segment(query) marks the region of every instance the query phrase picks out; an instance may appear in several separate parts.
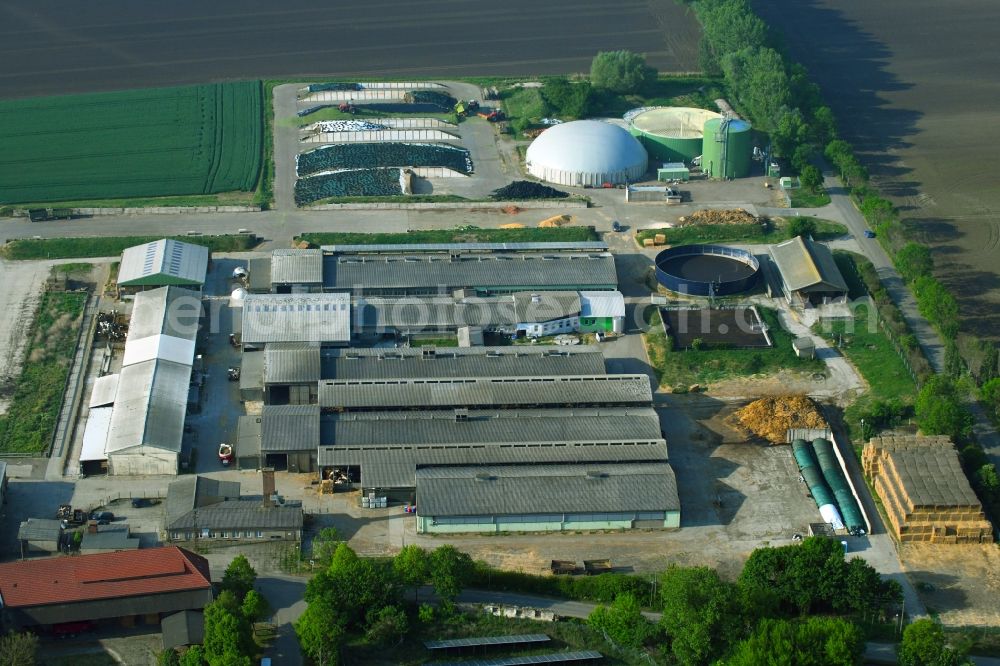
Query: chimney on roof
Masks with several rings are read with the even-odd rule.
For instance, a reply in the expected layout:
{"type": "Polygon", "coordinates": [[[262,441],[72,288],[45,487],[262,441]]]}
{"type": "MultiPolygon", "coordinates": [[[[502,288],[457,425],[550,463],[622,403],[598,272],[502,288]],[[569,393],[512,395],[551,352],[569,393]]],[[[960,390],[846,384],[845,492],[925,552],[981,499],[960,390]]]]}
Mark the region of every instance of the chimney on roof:
{"type": "Polygon", "coordinates": [[[274,506],[274,498],[276,493],[274,472],[274,468],[263,468],[261,472],[262,473],[263,491],[263,502],[265,506],[274,506]]]}

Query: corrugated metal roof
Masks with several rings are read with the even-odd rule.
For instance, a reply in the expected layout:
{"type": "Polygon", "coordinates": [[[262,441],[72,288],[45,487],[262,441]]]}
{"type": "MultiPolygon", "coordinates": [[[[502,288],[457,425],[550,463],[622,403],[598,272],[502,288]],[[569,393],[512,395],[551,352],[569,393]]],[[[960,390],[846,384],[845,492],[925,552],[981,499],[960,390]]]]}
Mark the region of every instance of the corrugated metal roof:
{"type": "Polygon", "coordinates": [[[399,255],[330,255],[324,257],[324,288],[331,289],[392,290],[402,292],[452,290],[463,288],[510,289],[535,289],[614,288],[617,280],[613,256],[607,252],[588,253],[557,253],[549,255],[538,253],[461,255],[453,258],[429,254],[399,255]]]}
{"type": "Polygon", "coordinates": [[[598,291],[585,291],[579,293],[581,304],[581,317],[610,318],[625,317],[625,301],[622,292],[598,291]]]}
{"type": "Polygon", "coordinates": [[[91,408],[107,406],[113,404],[117,391],[119,379],[119,374],[111,374],[96,378],[93,386],[89,406],[91,408]]]}
{"type": "Polygon", "coordinates": [[[137,293],[134,299],[126,344],[144,338],[162,334],[192,341],[196,339],[201,313],[201,299],[196,293],[186,289],[175,287],[163,287],[137,293]]]}
{"type": "Polygon", "coordinates": [[[267,345],[264,352],[264,384],[284,384],[314,382],[319,381],[321,368],[320,363],[320,348],[318,344],[300,343],[273,343],[267,345]]]}
{"type": "Polygon", "coordinates": [[[62,532],[60,520],[33,518],[29,518],[25,521],[20,523],[17,538],[24,541],[58,541],[62,532]]]}
{"type": "Polygon", "coordinates": [[[288,249],[277,249],[272,252],[271,261],[271,283],[277,285],[304,284],[321,284],[323,280],[323,252],[318,249],[306,249],[302,250],[288,249]]]}
{"type": "Polygon", "coordinates": [[[106,448],[111,419],[112,407],[101,407],[99,408],[91,408],[88,412],[79,461],[82,462],[107,460],[106,448]]]}
{"type": "Polygon", "coordinates": [[[787,288],[792,292],[813,289],[819,287],[847,292],[847,286],[828,248],[809,239],[798,236],[785,242],[770,246],[769,252],[778,269],[787,288]]]}
{"type": "Polygon", "coordinates": [[[513,294],[513,298],[515,306],[515,319],[513,323],[539,323],[576,316],[581,313],[581,297],[576,291],[542,291],[540,292],[520,292],[513,294]]]}
{"type": "Polygon", "coordinates": [[[274,529],[297,530],[301,529],[303,520],[303,512],[300,506],[265,506],[260,500],[231,500],[190,511],[168,525],[169,530],[197,529],[238,530],[274,529]]]}
{"type": "Polygon", "coordinates": [[[240,483],[236,481],[224,481],[201,476],[188,476],[172,482],[168,485],[165,507],[168,527],[182,516],[196,508],[207,506],[240,497],[240,483]]]}
{"type": "Polygon", "coordinates": [[[323,294],[248,294],[244,302],[242,341],[246,344],[257,344],[279,342],[346,342],[350,340],[350,295],[342,293],[323,294]]]}
{"type": "Polygon", "coordinates": [[[452,328],[471,326],[487,328],[502,326],[511,327],[519,323],[539,323],[580,315],[580,299],[576,292],[558,292],[520,292],[516,294],[491,297],[471,297],[456,299],[449,297],[413,297],[391,298],[379,297],[359,298],[354,301],[354,319],[356,328],[402,330],[452,328]]]}
{"type": "Polygon", "coordinates": [[[122,363],[122,365],[126,366],[156,359],[171,361],[179,364],[192,365],[195,357],[195,341],[191,339],[184,339],[167,335],[156,335],[126,342],[122,363]]]}
{"type": "MultiPolygon", "coordinates": [[[[455,413],[441,410],[409,412],[357,412],[324,416],[323,445],[369,447],[383,445],[458,445],[488,443],[606,442],[653,441],[661,439],[658,415],[651,407],[632,408],[599,408],[468,410],[464,420],[457,420],[455,413]]],[[[267,430],[268,420],[265,407],[264,426],[267,430]]]]}
{"type": "Polygon", "coordinates": [[[265,405],[261,415],[261,451],[267,452],[314,451],[320,444],[320,409],[318,405],[265,405]]]}
{"type": "Polygon", "coordinates": [[[652,396],[649,379],[644,375],[598,375],[594,376],[505,377],[467,377],[416,379],[386,379],[321,381],[319,385],[319,403],[321,407],[353,409],[359,408],[466,407],[498,407],[520,405],[567,405],[572,404],[595,405],[599,404],[646,405],[651,404],[652,396]]]}
{"type": "Polygon", "coordinates": [[[601,513],[679,511],[680,507],[674,472],[668,463],[657,463],[480,466],[452,467],[426,467],[416,471],[417,504],[424,516],[491,515],[554,513],[601,513]]]}
{"type": "Polygon", "coordinates": [[[191,373],[191,367],[167,361],[154,360],[127,366],[121,370],[118,395],[112,412],[107,445],[107,453],[115,453],[133,447],[146,446],[179,453],[181,449],[191,373]]]}
{"type": "Polygon", "coordinates": [[[606,373],[603,355],[597,347],[518,346],[514,347],[490,347],[452,348],[431,350],[415,348],[385,349],[324,349],[321,356],[321,375],[323,379],[378,379],[391,378],[524,376],[597,375],[606,373]]]}
{"type": "Polygon", "coordinates": [[[118,276],[118,285],[124,285],[155,276],[166,276],[195,285],[204,284],[207,271],[208,255],[208,247],[183,242],[171,239],[162,239],[154,242],[128,248],[123,251],[118,276]]]}
{"type": "Polygon", "coordinates": [[[555,463],[578,463],[583,460],[598,463],[616,463],[628,461],[662,462],[667,460],[667,444],[661,440],[654,442],[643,442],[631,444],[545,443],[536,445],[500,444],[487,444],[440,447],[415,446],[341,449],[337,447],[320,447],[318,455],[318,464],[323,467],[360,466],[363,487],[400,488],[413,488],[415,484],[415,471],[421,465],[460,465],[515,464],[540,465],[555,463]]]}
{"type": "Polygon", "coordinates": [[[571,241],[567,242],[479,243],[438,243],[416,244],[350,244],[326,245],[321,247],[322,251],[336,254],[420,253],[429,252],[511,252],[534,251],[605,251],[609,248],[604,241],[571,241]]]}

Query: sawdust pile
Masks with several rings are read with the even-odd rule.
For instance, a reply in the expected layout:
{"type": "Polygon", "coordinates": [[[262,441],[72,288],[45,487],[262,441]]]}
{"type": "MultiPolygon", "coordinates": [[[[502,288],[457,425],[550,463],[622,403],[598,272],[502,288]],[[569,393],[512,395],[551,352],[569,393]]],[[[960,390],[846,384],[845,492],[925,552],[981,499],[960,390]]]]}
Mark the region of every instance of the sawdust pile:
{"type": "Polygon", "coordinates": [[[538,227],[543,228],[553,228],[560,227],[564,225],[572,223],[573,219],[573,216],[562,214],[564,215],[558,215],[547,218],[538,223],[538,227]]]}
{"type": "Polygon", "coordinates": [[[688,216],[679,218],[679,222],[683,225],[709,224],[712,225],[731,225],[758,224],[759,222],[757,218],[743,209],[717,210],[704,209],[696,211],[688,216]]]}
{"type": "Polygon", "coordinates": [[[756,400],[737,412],[736,416],[739,423],[755,434],[773,443],[786,443],[786,430],[794,428],[826,428],[827,424],[813,400],[803,395],[784,395],[767,397],[756,400]]]}

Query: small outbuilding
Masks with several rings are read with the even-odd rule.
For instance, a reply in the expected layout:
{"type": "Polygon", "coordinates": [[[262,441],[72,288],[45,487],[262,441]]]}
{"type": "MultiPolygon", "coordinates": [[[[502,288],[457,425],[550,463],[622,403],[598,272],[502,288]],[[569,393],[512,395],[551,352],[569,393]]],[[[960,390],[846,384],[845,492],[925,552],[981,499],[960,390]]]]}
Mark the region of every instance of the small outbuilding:
{"type": "Polygon", "coordinates": [[[200,611],[186,610],[166,616],[161,623],[163,646],[166,651],[181,647],[201,644],[204,639],[204,614],[200,611]]]}
{"type": "Polygon", "coordinates": [[[792,342],[792,348],[798,358],[812,359],[815,358],[815,352],[816,350],[814,341],[811,337],[805,336],[803,337],[795,338],[792,342]]]}
{"type": "Polygon", "coordinates": [[[57,553],[60,549],[63,530],[59,520],[49,519],[30,518],[20,524],[17,537],[20,544],[22,558],[32,552],[57,553]]]}
{"type": "Polygon", "coordinates": [[[209,259],[208,247],[170,239],[161,240],[127,248],[122,253],[117,282],[120,293],[133,293],[147,289],[165,286],[178,286],[201,291],[205,282],[209,259]]]}
{"type": "Polygon", "coordinates": [[[606,184],[624,184],[641,180],[647,171],[648,155],[641,143],[624,128],[611,123],[593,120],[580,120],[552,126],[540,134],[526,150],[526,165],[529,173],[545,181],[568,186],[585,186],[600,187],[606,184]]]}

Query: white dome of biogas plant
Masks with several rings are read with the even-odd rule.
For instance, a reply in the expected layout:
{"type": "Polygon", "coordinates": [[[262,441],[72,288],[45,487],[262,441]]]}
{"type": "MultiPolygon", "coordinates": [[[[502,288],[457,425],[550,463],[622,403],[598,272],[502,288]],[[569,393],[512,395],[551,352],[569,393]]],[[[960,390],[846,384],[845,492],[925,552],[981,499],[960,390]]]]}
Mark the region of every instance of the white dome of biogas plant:
{"type": "Polygon", "coordinates": [[[566,186],[599,186],[605,183],[619,184],[641,180],[647,171],[648,159],[647,152],[638,140],[622,127],[607,122],[592,120],[582,120],[555,125],[542,132],[527,149],[526,164],[529,173],[545,181],[566,186]]]}

